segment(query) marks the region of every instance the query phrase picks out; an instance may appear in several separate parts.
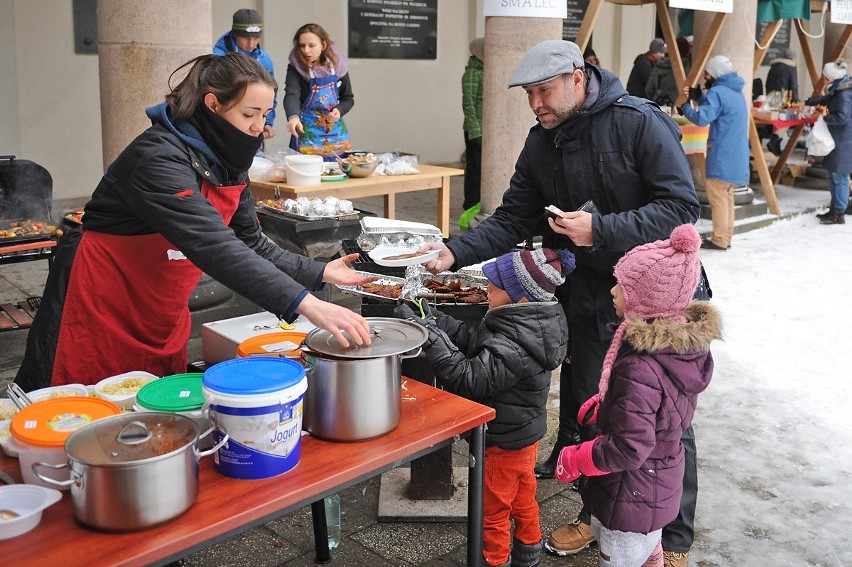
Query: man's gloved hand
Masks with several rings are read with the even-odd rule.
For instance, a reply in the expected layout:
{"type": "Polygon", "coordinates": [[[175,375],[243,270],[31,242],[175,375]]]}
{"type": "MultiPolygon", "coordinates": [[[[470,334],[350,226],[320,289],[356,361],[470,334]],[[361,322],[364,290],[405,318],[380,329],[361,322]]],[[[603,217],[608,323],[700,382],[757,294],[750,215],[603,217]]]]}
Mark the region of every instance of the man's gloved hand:
{"type": "Polygon", "coordinates": [[[578,423],[582,426],[588,426],[596,424],[597,422],[598,409],[600,404],[600,398],[599,394],[595,394],[580,406],[577,417],[578,423]]]}
{"type": "Polygon", "coordinates": [[[684,105],[683,105],[679,107],[676,107],[676,110],[680,116],[684,116],[683,106],[686,106],[684,105]]]}
{"type": "Polygon", "coordinates": [[[416,324],[426,329],[428,337],[422,348],[427,349],[437,342],[440,341],[449,346],[454,346],[446,333],[436,325],[435,320],[430,311],[426,319],[422,318],[408,303],[403,303],[394,308],[393,315],[398,318],[407,320],[416,324]]]}
{"type": "Polygon", "coordinates": [[[702,96],[703,92],[700,87],[691,87],[689,91],[689,95],[688,99],[691,100],[698,101],[702,96]]]}

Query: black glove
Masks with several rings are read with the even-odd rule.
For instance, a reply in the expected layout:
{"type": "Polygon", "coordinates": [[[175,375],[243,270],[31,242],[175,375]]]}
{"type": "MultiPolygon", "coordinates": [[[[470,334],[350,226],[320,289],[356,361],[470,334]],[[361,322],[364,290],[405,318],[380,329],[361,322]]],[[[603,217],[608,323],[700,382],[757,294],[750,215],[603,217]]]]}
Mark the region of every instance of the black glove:
{"type": "Polygon", "coordinates": [[[689,100],[691,100],[698,101],[701,97],[703,93],[700,87],[691,87],[689,93],[689,100]]]}
{"type": "Polygon", "coordinates": [[[680,116],[684,116],[684,113],[683,108],[684,104],[683,106],[677,107],[676,106],[676,110],[680,116]]]}

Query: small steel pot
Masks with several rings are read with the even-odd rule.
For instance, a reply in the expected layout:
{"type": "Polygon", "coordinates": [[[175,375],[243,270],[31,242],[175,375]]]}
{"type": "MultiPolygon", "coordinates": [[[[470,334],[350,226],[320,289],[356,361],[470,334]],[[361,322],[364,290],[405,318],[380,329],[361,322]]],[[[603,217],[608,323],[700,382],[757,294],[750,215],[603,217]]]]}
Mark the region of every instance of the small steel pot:
{"type": "Polygon", "coordinates": [[[378,437],[391,431],[399,424],[401,397],[401,359],[418,356],[427,337],[425,330],[413,323],[393,318],[366,318],[371,328],[372,344],[368,347],[341,347],[327,330],[315,329],[308,334],[301,348],[308,384],[304,399],[303,428],[318,437],[333,441],[357,441],[378,437]]]}
{"type": "Polygon", "coordinates": [[[229,439],[223,430],[223,439],[213,448],[198,452],[197,442],[214,431],[212,427],[200,436],[197,423],[191,418],[178,414],[159,412],[122,414],[92,422],[71,434],[65,444],[68,464],[33,463],[33,472],[44,482],[61,486],[70,486],[74,515],[82,524],[108,531],[130,531],[149,528],[171,520],[188,510],[196,499],[198,490],[198,459],[212,454],[229,439]],[[70,480],[57,481],[41,474],[39,468],[59,469],[70,468],[70,480]]]}

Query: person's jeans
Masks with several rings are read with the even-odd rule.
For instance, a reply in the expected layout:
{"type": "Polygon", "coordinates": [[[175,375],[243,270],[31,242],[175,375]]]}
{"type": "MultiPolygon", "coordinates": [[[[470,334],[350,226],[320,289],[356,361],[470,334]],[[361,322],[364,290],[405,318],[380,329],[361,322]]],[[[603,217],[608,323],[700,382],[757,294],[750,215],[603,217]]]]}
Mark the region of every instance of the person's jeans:
{"type": "Polygon", "coordinates": [[[831,209],[837,210],[842,214],[845,212],[849,201],[850,187],[849,180],[850,172],[829,172],[829,188],[831,195],[831,201],[830,205],[831,209]]]}
{"type": "Polygon", "coordinates": [[[480,201],[481,181],[482,137],[469,139],[465,132],[465,151],[466,159],[464,179],[464,189],[463,210],[467,210],[474,206],[480,201]]]}
{"type": "MultiPolygon", "coordinates": [[[[684,447],[685,464],[682,495],[678,516],[662,529],[662,542],[664,550],[678,552],[688,552],[694,541],[694,522],[698,488],[697,467],[697,455],[693,429],[691,425],[682,434],[681,441],[684,447]]],[[[585,524],[591,524],[591,515],[585,504],[578,515],[578,519],[585,524]]]]}

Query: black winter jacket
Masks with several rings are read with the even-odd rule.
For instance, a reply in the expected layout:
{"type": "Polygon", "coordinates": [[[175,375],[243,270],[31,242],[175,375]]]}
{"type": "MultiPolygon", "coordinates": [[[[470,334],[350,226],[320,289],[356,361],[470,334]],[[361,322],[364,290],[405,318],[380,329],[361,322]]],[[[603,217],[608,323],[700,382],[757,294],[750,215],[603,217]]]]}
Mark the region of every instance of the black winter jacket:
{"type": "Polygon", "coordinates": [[[546,430],[546,404],[553,370],[561,365],[566,356],[568,335],[564,313],[557,302],[511,304],[489,310],[477,329],[434,309],[437,327],[444,331],[451,342],[432,330],[423,351],[439,383],[451,392],[494,408],[497,416],[488,425],[485,444],[511,450],[524,448],[541,439],[546,430]]]}
{"type": "Polygon", "coordinates": [[[562,302],[564,288],[571,288],[571,300],[567,306],[569,325],[580,319],[595,322],[600,340],[612,338],[609,324],[617,321],[609,291],[615,283],[613,266],[626,251],[640,244],[667,238],[676,226],[697,221],[699,208],[689,167],[680,142],[680,130],[670,117],[649,101],[629,96],[614,74],[598,67],[587,66],[590,80],[585,103],[575,116],[556,128],[548,130],[536,125],[530,131],[501,204],[492,216],[475,228],[448,242],[458,267],[467,266],[500,255],[531,236],[543,234],[544,246],[569,249],[576,254],[576,269],[557,293],[562,302]],[[551,231],[543,214],[545,206],[553,204],[565,211],[574,211],[591,198],[600,213],[592,215],[594,248],[578,247],[568,238],[551,231]]]}
{"type": "Polygon", "coordinates": [[[798,102],[798,78],[795,60],[780,58],[772,61],[767,76],[765,86],[765,90],[767,94],[774,91],[781,91],[785,90],[792,91],[792,102],[798,102]]]}

